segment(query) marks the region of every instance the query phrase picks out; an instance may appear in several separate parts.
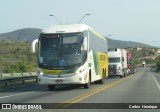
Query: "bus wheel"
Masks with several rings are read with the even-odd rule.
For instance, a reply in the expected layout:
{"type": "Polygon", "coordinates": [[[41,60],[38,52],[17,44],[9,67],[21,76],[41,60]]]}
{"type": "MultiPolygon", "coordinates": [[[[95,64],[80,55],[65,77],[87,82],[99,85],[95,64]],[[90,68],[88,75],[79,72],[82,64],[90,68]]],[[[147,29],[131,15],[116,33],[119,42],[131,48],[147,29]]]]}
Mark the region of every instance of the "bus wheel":
{"type": "Polygon", "coordinates": [[[100,83],[98,84],[103,84],[104,82],[105,76],[106,78],[106,74],[104,70],[103,68],[102,79],[98,81],[100,83]]]}
{"type": "Polygon", "coordinates": [[[91,80],[89,75],[89,79],[88,83],[87,83],[82,86],[86,89],[88,89],[90,85],[90,82],[91,80]]]}
{"type": "Polygon", "coordinates": [[[103,84],[103,79],[102,79],[98,81],[98,84],[103,84]]]}
{"type": "Polygon", "coordinates": [[[88,89],[90,85],[91,84],[87,83],[82,86],[86,89],[88,89]]]}
{"type": "Polygon", "coordinates": [[[55,87],[57,86],[53,85],[48,85],[48,89],[51,90],[55,90],[55,87]]]}
{"type": "Polygon", "coordinates": [[[104,82],[104,78],[103,78],[97,82],[99,83],[97,84],[103,84],[104,82]]]}

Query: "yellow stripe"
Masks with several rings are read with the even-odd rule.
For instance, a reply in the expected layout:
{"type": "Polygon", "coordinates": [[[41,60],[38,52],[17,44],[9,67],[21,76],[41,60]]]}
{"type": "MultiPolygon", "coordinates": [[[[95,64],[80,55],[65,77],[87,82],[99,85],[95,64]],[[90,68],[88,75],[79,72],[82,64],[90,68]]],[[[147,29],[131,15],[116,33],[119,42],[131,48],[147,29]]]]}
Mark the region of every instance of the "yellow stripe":
{"type": "Polygon", "coordinates": [[[127,76],[129,77],[122,79],[118,81],[113,82],[109,84],[106,84],[100,87],[85,93],[71,99],[64,102],[62,102],[62,104],[56,106],[58,106],[67,107],[73,105],[75,103],[80,102],[80,101],[85,99],[91,96],[104,90],[112,86],[116,85],[121,82],[127,80],[129,78],[133,77],[134,75],[130,76],[127,76]]]}

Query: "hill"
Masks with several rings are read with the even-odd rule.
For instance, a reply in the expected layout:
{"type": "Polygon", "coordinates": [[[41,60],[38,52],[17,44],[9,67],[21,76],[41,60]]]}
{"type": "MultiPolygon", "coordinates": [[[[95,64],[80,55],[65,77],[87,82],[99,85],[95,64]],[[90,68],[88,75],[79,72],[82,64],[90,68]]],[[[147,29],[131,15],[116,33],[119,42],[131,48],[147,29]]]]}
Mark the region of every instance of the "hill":
{"type": "Polygon", "coordinates": [[[142,43],[130,41],[127,41],[115,40],[108,38],[107,37],[108,43],[109,48],[134,48],[139,46],[140,47],[152,48],[154,47],[143,43],[142,43]]]}
{"type": "MultiPolygon", "coordinates": [[[[25,29],[21,29],[6,33],[0,34],[0,39],[11,40],[11,41],[22,42],[31,42],[35,39],[38,38],[39,35],[41,31],[41,29],[33,28],[23,28],[25,29]]],[[[109,46],[109,48],[121,48],[136,47],[138,46],[143,47],[154,47],[146,44],[136,42],[128,41],[115,40],[108,38],[107,38],[109,46]]]]}
{"type": "Polygon", "coordinates": [[[10,72],[8,73],[15,72],[27,72],[36,71],[37,65],[37,59],[36,54],[32,54],[30,51],[31,47],[30,49],[31,43],[25,42],[17,42],[5,40],[0,40],[0,49],[1,47],[0,52],[0,73],[6,73],[10,72]]]}
{"type": "Polygon", "coordinates": [[[25,29],[21,29],[6,33],[0,34],[0,39],[10,40],[12,41],[27,42],[25,41],[30,42],[34,40],[34,39],[38,38],[39,35],[41,31],[41,29],[33,28],[23,28],[25,29]]]}

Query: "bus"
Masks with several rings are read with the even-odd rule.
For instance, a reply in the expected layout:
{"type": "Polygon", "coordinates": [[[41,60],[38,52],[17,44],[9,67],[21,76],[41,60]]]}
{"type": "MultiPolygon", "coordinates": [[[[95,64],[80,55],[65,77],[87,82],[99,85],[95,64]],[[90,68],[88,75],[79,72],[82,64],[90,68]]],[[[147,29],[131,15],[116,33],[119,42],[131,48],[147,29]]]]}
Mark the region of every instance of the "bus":
{"type": "MultiPolygon", "coordinates": [[[[54,25],[47,28],[43,30],[40,34],[39,39],[37,39],[38,45],[38,83],[41,85],[47,85],[49,89],[50,90],[51,90],[55,89],[57,85],[76,84],[81,85],[85,88],[89,88],[90,84],[93,82],[102,84],[104,80],[108,75],[108,48],[107,39],[102,36],[97,32],[90,27],[84,24],[69,24],[67,25],[54,25]]],[[[32,49],[34,52],[34,49],[36,41],[33,41],[32,45],[32,49]]]]}

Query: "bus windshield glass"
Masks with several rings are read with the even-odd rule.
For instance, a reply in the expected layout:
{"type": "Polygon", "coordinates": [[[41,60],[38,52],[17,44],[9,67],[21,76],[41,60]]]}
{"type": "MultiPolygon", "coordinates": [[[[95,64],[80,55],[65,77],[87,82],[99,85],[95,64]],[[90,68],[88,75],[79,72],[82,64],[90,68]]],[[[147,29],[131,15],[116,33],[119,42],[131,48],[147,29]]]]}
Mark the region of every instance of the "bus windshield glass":
{"type": "Polygon", "coordinates": [[[116,58],[109,58],[109,63],[119,63],[120,62],[120,58],[118,57],[114,57],[116,58]]]}
{"type": "Polygon", "coordinates": [[[83,39],[83,37],[81,33],[70,33],[68,34],[41,34],[39,40],[39,56],[38,63],[39,61],[39,66],[46,66],[54,68],[72,66],[82,63],[81,46],[83,39]]]}

